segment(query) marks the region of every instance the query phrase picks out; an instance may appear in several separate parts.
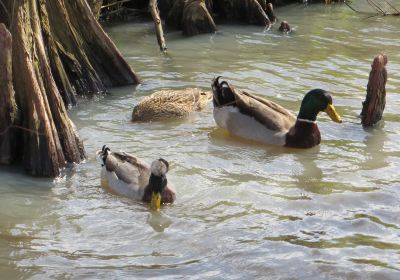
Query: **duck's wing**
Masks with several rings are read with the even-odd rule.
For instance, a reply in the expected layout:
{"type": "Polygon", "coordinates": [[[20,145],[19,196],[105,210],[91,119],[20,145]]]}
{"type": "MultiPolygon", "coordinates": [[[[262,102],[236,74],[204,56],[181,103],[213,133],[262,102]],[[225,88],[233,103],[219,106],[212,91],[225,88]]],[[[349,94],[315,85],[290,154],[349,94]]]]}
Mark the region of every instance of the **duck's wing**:
{"type": "Polygon", "coordinates": [[[131,184],[138,185],[141,187],[145,187],[147,185],[150,174],[150,166],[146,163],[134,156],[126,153],[112,152],[108,152],[108,153],[103,161],[107,171],[116,173],[114,174],[121,180],[127,184],[131,184]]]}
{"type": "Polygon", "coordinates": [[[241,91],[236,89],[225,81],[219,82],[219,77],[214,79],[212,84],[213,94],[213,102],[215,107],[232,106],[238,108],[240,112],[254,118],[259,122],[269,129],[275,131],[287,131],[296,123],[296,117],[286,109],[280,105],[264,98],[259,97],[249,93],[241,91]]]}

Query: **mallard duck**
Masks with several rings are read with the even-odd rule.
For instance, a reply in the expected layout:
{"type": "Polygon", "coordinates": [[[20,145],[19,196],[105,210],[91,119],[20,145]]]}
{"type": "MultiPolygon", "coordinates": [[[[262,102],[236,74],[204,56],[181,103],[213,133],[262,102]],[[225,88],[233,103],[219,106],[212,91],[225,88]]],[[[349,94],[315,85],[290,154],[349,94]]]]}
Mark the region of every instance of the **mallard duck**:
{"type": "Polygon", "coordinates": [[[150,203],[150,207],[154,210],[159,210],[162,204],[173,203],[176,197],[175,191],[171,184],[167,181],[166,174],[169,169],[169,163],[165,160],[161,158],[153,161],[150,166],[145,162],[132,155],[125,153],[111,152],[109,147],[103,146],[102,150],[98,151],[96,155],[102,166],[101,173],[101,183],[102,187],[111,191],[119,195],[141,200],[147,203],[150,203]]]}
{"type": "Polygon", "coordinates": [[[297,118],[287,110],[281,106],[273,102],[242,91],[237,90],[225,81],[219,82],[220,77],[213,80],[212,87],[213,92],[214,116],[217,125],[227,130],[234,135],[268,144],[272,144],[290,147],[301,148],[310,148],[319,144],[321,140],[320,132],[316,120],[318,113],[324,111],[328,114],[333,121],[340,123],[341,119],[337,113],[332,103],[332,97],[325,91],[321,89],[314,89],[307,93],[303,99],[299,113],[297,118]]]}
{"type": "Polygon", "coordinates": [[[183,90],[164,90],[158,91],[149,96],[144,98],[141,102],[134,107],[132,115],[132,121],[136,122],[155,121],[166,120],[166,119],[187,117],[192,112],[201,110],[211,101],[212,97],[211,92],[205,92],[197,88],[188,88],[183,90]]]}

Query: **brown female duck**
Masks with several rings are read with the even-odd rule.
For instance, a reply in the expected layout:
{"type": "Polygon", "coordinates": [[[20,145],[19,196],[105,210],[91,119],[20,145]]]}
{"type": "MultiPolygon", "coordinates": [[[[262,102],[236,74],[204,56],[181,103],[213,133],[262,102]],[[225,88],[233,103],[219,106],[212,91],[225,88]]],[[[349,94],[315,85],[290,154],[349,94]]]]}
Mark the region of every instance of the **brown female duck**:
{"type": "Polygon", "coordinates": [[[164,90],[158,91],[149,96],[144,98],[141,102],[134,107],[132,114],[132,121],[136,122],[159,121],[169,119],[186,117],[192,112],[201,110],[211,101],[212,97],[211,92],[205,92],[197,88],[189,88],[181,90],[164,90]]]}

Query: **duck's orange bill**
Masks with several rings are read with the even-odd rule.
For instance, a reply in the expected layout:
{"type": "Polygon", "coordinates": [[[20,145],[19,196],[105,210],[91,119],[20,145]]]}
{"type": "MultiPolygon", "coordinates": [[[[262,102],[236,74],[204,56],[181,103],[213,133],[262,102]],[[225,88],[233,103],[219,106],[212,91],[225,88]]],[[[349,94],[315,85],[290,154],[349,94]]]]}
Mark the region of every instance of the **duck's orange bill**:
{"type": "Polygon", "coordinates": [[[159,193],[154,193],[153,191],[151,198],[150,205],[150,209],[156,211],[160,210],[161,204],[161,194],[159,193]]]}
{"type": "Polygon", "coordinates": [[[326,107],[325,111],[333,121],[338,123],[342,123],[342,120],[338,113],[336,112],[335,108],[332,104],[328,104],[327,109],[326,107]]]}

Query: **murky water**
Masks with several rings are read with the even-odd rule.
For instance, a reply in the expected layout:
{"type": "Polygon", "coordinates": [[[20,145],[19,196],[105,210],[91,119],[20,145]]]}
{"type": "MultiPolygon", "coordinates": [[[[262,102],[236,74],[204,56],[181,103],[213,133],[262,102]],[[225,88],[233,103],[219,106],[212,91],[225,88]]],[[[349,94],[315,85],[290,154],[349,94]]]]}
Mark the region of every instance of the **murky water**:
{"type": "Polygon", "coordinates": [[[70,113],[79,130],[89,156],[87,162],[65,171],[62,177],[52,182],[45,179],[33,179],[12,170],[1,170],[0,175],[0,278],[65,279],[148,279],[153,277],[160,279],[400,279],[400,115],[400,43],[399,18],[370,18],[355,14],[344,6],[322,6],[295,6],[275,10],[279,17],[288,20],[296,30],[291,36],[283,36],[276,32],[277,26],[267,33],[255,26],[219,26],[218,34],[184,38],[177,33],[167,34],[169,56],[159,54],[151,23],[127,24],[106,28],[121,51],[144,81],[141,86],[112,89],[110,95],[92,100],[83,100],[70,113]],[[211,79],[220,74],[239,87],[279,102],[296,113],[304,93],[313,88],[322,88],[333,92],[334,103],[345,121],[342,125],[331,122],[326,115],[320,114],[319,124],[323,140],[320,146],[309,150],[294,150],[260,145],[234,138],[217,128],[212,116],[212,106],[188,119],[164,123],[134,124],[129,122],[132,108],[141,98],[160,88],[209,87],[211,79]],[[99,185],[99,166],[93,155],[104,143],[113,149],[131,152],[149,161],[162,155],[172,163],[169,178],[176,186],[178,199],[173,206],[164,207],[159,215],[150,213],[146,205],[107,193],[99,185]],[[386,110],[383,123],[377,128],[365,130],[360,126],[358,116],[363,101],[372,58],[381,51],[389,56],[386,110]]]}

